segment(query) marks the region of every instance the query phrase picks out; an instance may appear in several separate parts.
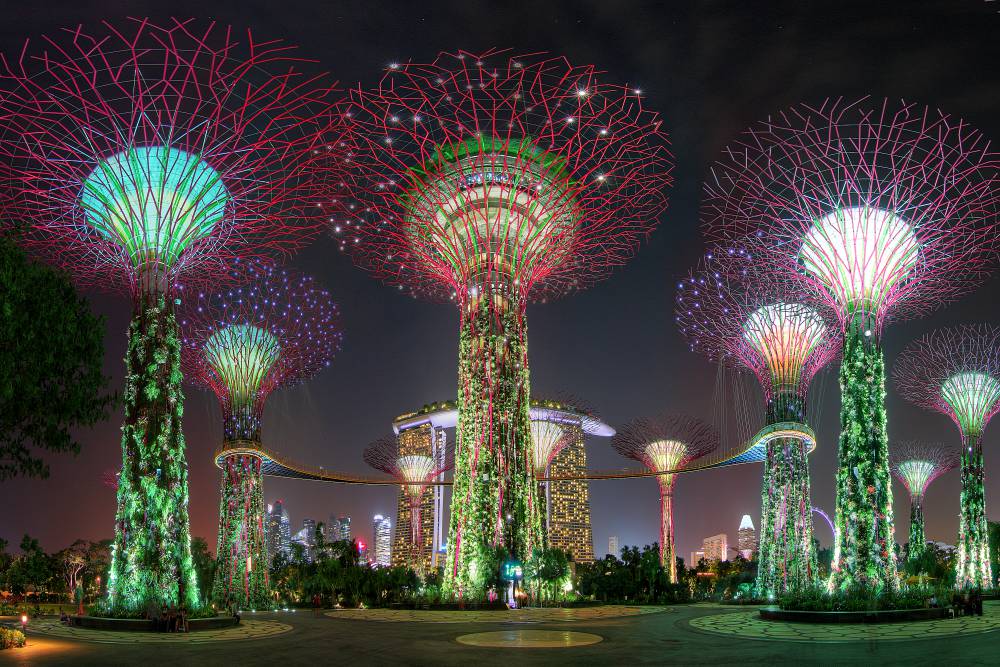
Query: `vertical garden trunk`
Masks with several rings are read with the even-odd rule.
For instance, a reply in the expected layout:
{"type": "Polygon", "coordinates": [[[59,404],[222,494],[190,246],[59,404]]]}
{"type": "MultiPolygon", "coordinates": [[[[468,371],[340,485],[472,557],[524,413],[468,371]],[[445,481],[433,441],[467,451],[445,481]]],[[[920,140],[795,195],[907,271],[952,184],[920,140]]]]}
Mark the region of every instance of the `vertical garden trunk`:
{"type": "MultiPolygon", "coordinates": [[[[810,587],[815,583],[816,559],[813,542],[811,495],[807,445],[799,438],[782,438],[768,442],[763,475],[762,493],[761,529],[758,551],[758,575],[755,586],[757,596],[772,599],[786,593],[810,587]]],[[[767,411],[767,424],[772,425],[785,422],[804,423],[805,399],[785,387],[774,387],[767,411]]]]}
{"type": "Polygon", "coordinates": [[[921,558],[926,548],[926,541],[924,525],[924,520],[922,508],[922,496],[914,496],[911,500],[910,525],[909,529],[908,554],[907,561],[914,562],[921,558]]]}
{"type": "Polygon", "coordinates": [[[891,486],[889,472],[887,430],[885,403],[885,370],[883,353],[874,336],[874,326],[863,317],[849,324],[845,335],[843,359],[839,375],[841,394],[841,426],[836,483],[836,518],[837,532],[833,564],[832,583],[834,588],[842,590],[857,587],[870,591],[897,590],[898,584],[894,547],[891,486]]]}
{"type": "Polygon", "coordinates": [[[453,595],[479,600],[485,596],[487,581],[495,579],[497,547],[503,547],[510,557],[526,562],[535,547],[542,544],[540,515],[536,495],[529,414],[529,387],[524,303],[520,296],[487,289],[481,294],[470,296],[461,309],[457,442],[445,585],[453,595]]]}
{"type": "Polygon", "coordinates": [[[160,292],[149,292],[139,297],[130,326],[126,364],[126,381],[123,399],[125,417],[122,429],[122,465],[117,492],[116,526],[109,580],[109,604],[118,612],[141,614],[150,605],[186,603],[191,608],[199,606],[199,596],[190,548],[187,467],[181,424],[183,404],[180,346],[172,303],[160,292]]]}
{"type": "Polygon", "coordinates": [[[816,556],[813,546],[809,473],[806,444],[802,440],[794,438],[781,438],[768,442],[764,470],[761,528],[758,553],[758,575],[755,588],[758,596],[769,599],[811,587],[815,582],[816,556]]]}
{"type": "Polygon", "coordinates": [[[985,506],[984,473],[981,435],[967,437],[963,448],[961,469],[962,485],[961,495],[958,560],[956,568],[956,587],[961,589],[974,588],[991,588],[992,578],[988,544],[988,533],[985,506]]]}
{"type": "Polygon", "coordinates": [[[267,608],[270,600],[268,570],[264,534],[261,459],[248,453],[227,455],[222,473],[219,532],[216,570],[213,588],[213,599],[225,608],[232,604],[238,609],[267,608]]]}
{"type": "Polygon", "coordinates": [[[676,563],[676,556],[674,544],[674,534],[672,520],[672,498],[674,479],[674,475],[662,475],[657,478],[660,485],[661,502],[660,541],[660,557],[661,565],[666,569],[670,583],[674,584],[678,582],[676,563]]]}

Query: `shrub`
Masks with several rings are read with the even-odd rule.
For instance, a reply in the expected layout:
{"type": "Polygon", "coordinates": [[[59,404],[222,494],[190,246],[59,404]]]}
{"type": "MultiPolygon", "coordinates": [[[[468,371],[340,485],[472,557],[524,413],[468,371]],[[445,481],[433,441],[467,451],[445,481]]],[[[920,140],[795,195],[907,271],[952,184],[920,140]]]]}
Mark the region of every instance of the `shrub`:
{"type": "Polygon", "coordinates": [[[886,591],[879,593],[858,588],[830,594],[820,587],[809,590],[783,596],[779,599],[779,607],[784,610],[805,611],[877,611],[925,608],[932,596],[936,595],[941,604],[945,604],[950,598],[948,590],[938,590],[913,588],[898,592],[886,591]]]}
{"type": "Polygon", "coordinates": [[[0,649],[17,648],[23,647],[25,644],[25,636],[22,631],[0,627],[0,649]]]}

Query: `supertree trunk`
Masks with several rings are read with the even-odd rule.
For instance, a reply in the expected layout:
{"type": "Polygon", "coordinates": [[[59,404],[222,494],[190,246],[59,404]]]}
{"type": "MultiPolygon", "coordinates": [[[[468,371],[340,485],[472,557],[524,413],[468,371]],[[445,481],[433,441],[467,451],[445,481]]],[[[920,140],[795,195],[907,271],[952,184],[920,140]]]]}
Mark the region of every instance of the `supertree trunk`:
{"type": "Polygon", "coordinates": [[[243,441],[258,444],[261,440],[260,434],[262,406],[252,399],[232,405],[226,412],[224,419],[224,434],[227,441],[243,441]]]}
{"type": "Polygon", "coordinates": [[[991,588],[992,578],[988,544],[988,533],[985,507],[984,472],[981,436],[971,436],[965,439],[962,456],[961,469],[962,485],[961,496],[958,561],[956,568],[956,587],[960,589],[977,588],[991,588]]]}
{"type": "Polygon", "coordinates": [[[270,600],[267,561],[264,534],[261,458],[248,454],[235,454],[226,457],[222,475],[219,532],[216,569],[212,598],[225,608],[231,604],[240,609],[266,608],[270,600]]]}
{"type": "Polygon", "coordinates": [[[811,587],[815,583],[816,557],[812,541],[811,496],[806,444],[799,439],[783,438],[768,443],[764,469],[764,478],[762,492],[762,512],[756,592],[758,596],[769,599],[811,587]]]}
{"type": "Polygon", "coordinates": [[[883,353],[874,336],[874,326],[857,320],[850,324],[845,335],[843,359],[839,375],[841,394],[841,431],[838,454],[839,465],[836,480],[836,512],[837,534],[833,561],[832,584],[835,589],[846,589],[857,586],[876,591],[899,589],[893,541],[892,496],[889,470],[885,399],[885,369],[883,353]]]}
{"type": "Polygon", "coordinates": [[[921,496],[914,496],[911,500],[911,505],[908,550],[907,560],[910,562],[916,562],[921,558],[926,548],[926,540],[922,504],[923,500],[921,496]]]}
{"type": "Polygon", "coordinates": [[[667,571],[670,583],[674,584],[678,582],[672,515],[672,500],[674,479],[674,475],[663,475],[658,478],[661,499],[660,544],[660,563],[667,571]]]}
{"type": "Polygon", "coordinates": [[[109,601],[112,609],[132,614],[142,613],[148,604],[175,604],[182,602],[193,608],[199,606],[199,595],[190,549],[187,467],[181,423],[183,403],[180,345],[172,302],[161,292],[151,291],[140,296],[130,324],[126,366],[126,384],[123,398],[125,418],[122,430],[122,465],[117,494],[116,528],[109,579],[109,601]]]}
{"type": "Polygon", "coordinates": [[[533,470],[529,407],[529,386],[524,302],[519,298],[488,291],[480,296],[473,296],[463,305],[460,332],[457,444],[445,583],[447,590],[459,597],[479,599],[485,596],[487,580],[494,578],[487,569],[494,567],[496,548],[502,546],[511,557],[527,562],[534,547],[542,545],[542,531],[533,470]]]}

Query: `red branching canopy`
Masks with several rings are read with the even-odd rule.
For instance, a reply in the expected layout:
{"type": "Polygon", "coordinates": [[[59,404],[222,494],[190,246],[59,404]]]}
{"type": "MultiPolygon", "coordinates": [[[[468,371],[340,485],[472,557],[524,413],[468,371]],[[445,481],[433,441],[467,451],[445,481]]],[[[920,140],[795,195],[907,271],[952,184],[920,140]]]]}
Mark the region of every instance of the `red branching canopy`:
{"type": "Polygon", "coordinates": [[[260,409],[272,390],[302,382],[329,366],[342,341],[339,310],[328,292],[310,277],[292,271],[254,262],[242,262],[233,268],[231,280],[240,285],[214,293],[191,294],[181,303],[180,324],[183,338],[182,361],[185,380],[214,391],[225,409],[235,401],[250,400],[260,409]],[[237,396],[248,392],[251,396],[237,396]]]}
{"type": "Polygon", "coordinates": [[[894,444],[890,450],[890,469],[893,474],[913,496],[922,496],[931,482],[947,472],[958,467],[960,460],[959,449],[938,443],[915,441],[910,440],[894,444]]]}
{"type": "Polygon", "coordinates": [[[817,298],[803,283],[756,261],[744,248],[720,248],[705,255],[696,269],[678,283],[675,304],[675,320],[681,333],[689,343],[691,349],[704,355],[709,359],[748,369],[757,377],[767,397],[776,389],[785,390],[804,396],[812,379],[839,351],[841,338],[836,316],[823,300],[817,298]]]}
{"type": "Polygon", "coordinates": [[[653,472],[678,472],[692,462],[705,456],[717,448],[721,439],[715,427],[697,418],[681,414],[665,414],[655,417],[637,419],[620,428],[610,443],[618,453],[641,463],[653,472]]]}
{"type": "Polygon", "coordinates": [[[483,283],[501,283],[533,299],[546,299],[577,289],[601,278],[633,255],[639,242],[649,235],[666,205],[672,161],[658,115],[643,108],[640,89],[603,82],[594,66],[573,66],[566,59],[544,54],[520,55],[494,50],[483,53],[441,53],[434,62],[391,66],[375,90],[353,89],[344,111],[350,155],[347,191],[352,194],[330,230],[357,262],[386,281],[432,298],[453,299],[483,283]]]}
{"type": "Polygon", "coordinates": [[[369,444],[363,452],[363,458],[368,465],[391,476],[399,482],[411,496],[417,496],[439,475],[452,467],[453,461],[450,453],[442,460],[436,460],[430,456],[420,455],[402,455],[399,450],[398,438],[393,437],[383,437],[369,444]]]}
{"type": "Polygon", "coordinates": [[[963,325],[932,331],[908,344],[897,358],[893,367],[893,376],[898,392],[912,403],[927,409],[938,411],[952,418],[965,435],[978,435],[1000,408],[1000,328],[987,324],[963,325]]]}
{"type": "Polygon", "coordinates": [[[12,225],[25,225],[24,242],[52,263],[68,268],[84,283],[137,289],[138,274],[152,258],[169,283],[179,280],[190,286],[222,279],[234,259],[270,257],[293,252],[329,224],[330,170],[337,168],[324,154],[333,149],[320,142],[338,133],[332,125],[336,85],[282,41],[261,41],[217,23],[175,19],[161,24],[135,18],[122,24],[103,23],[92,33],[78,27],[25,47],[17,56],[0,61],[0,149],[6,205],[3,215],[12,225]]]}
{"type": "Polygon", "coordinates": [[[912,316],[932,309],[978,284],[995,260],[998,213],[1000,209],[999,159],[986,138],[963,121],[941,112],[912,104],[870,99],[849,102],[834,98],[817,106],[799,105],[753,126],[736,140],[714,167],[704,187],[703,228],[710,242],[748,248],[759,262],[802,278],[846,320],[859,311],[871,316],[879,329],[887,316],[912,316]]]}

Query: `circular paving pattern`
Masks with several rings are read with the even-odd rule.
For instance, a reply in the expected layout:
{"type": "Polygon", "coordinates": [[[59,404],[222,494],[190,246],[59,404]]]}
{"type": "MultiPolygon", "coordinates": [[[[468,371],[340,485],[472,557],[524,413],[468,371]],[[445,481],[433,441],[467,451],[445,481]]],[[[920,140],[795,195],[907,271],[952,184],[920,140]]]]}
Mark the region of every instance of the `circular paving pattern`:
{"type": "Polygon", "coordinates": [[[690,620],[689,624],[695,629],[717,634],[736,636],[746,639],[831,643],[859,641],[896,641],[928,639],[989,632],[1000,629],[1000,609],[994,608],[981,617],[960,617],[955,619],[877,624],[817,624],[797,622],[767,621],[760,619],[758,611],[736,612],[704,616],[690,620]]]}
{"type": "Polygon", "coordinates": [[[40,635],[98,643],[115,644],[199,644],[220,641],[246,640],[267,638],[291,631],[292,626],[277,621],[265,620],[243,620],[238,626],[215,630],[203,630],[190,633],[172,633],[96,630],[64,625],[57,620],[40,619],[32,622],[28,630],[29,642],[32,635],[40,635]]]}
{"type": "Polygon", "coordinates": [[[539,623],[552,622],[567,623],[625,617],[670,611],[665,607],[643,606],[612,606],[568,608],[524,608],[512,610],[440,610],[366,609],[340,609],[328,611],[326,615],[332,618],[355,620],[389,622],[462,623],[539,623]]]}
{"type": "Polygon", "coordinates": [[[479,647],[512,648],[567,648],[595,644],[602,641],[603,637],[589,633],[566,631],[544,630],[505,630],[507,631],[485,632],[468,634],[457,637],[456,641],[463,644],[479,647]]]}

